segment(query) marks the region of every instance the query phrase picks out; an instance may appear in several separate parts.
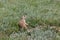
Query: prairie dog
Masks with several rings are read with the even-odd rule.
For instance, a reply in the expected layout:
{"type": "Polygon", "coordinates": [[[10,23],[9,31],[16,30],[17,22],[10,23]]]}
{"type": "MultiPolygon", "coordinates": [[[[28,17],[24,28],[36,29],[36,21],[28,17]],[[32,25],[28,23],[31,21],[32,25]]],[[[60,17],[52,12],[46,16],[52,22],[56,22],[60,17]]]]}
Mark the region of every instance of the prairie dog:
{"type": "Polygon", "coordinates": [[[27,27],[28,23],[27,25],[25,18],[26,20],[26,16],[22,16],[21,19],[18,24],[20,29],[20,27],[23,29],[27,29],[27,27]]]}

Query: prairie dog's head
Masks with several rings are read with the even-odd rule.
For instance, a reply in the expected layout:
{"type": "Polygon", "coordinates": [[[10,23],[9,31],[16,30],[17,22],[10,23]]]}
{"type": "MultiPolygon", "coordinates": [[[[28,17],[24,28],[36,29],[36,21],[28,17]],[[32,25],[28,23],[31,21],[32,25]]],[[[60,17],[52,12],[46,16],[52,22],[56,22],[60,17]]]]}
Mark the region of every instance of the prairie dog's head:
{"type": "Polygon", "coordinates": [[[23,14],[22,19],[26,19],[26,15],[24,15],[23,14]]]}

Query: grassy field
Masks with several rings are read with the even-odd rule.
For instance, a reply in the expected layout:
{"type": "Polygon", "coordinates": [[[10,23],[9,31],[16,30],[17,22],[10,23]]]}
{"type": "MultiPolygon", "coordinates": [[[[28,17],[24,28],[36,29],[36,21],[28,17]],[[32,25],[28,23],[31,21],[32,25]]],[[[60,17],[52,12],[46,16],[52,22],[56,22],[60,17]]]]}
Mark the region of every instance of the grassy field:
{"type": "Polygon", "coordinates": [[[60,32],[56,33],[56,31],[54,30],[49,29],[51,28],[49,27],[54,26],[58,27],[59,26],[60,28],[60,0],[0,0],[0,40],[60,40],[60,32]],[[37,28],[32,28],[30,29],[34,31],[31,32],[31,36],[28,35],[27,31],[23,32],[21,32],[17,29],[19,29],[18,26],[18,22],[20,19],[22,15],[27,15],[27,19],[26,20],[29,25],[28,27],[35,27],[37,28]],[[42,26],[42,28],[39,27],[42,26]]]}

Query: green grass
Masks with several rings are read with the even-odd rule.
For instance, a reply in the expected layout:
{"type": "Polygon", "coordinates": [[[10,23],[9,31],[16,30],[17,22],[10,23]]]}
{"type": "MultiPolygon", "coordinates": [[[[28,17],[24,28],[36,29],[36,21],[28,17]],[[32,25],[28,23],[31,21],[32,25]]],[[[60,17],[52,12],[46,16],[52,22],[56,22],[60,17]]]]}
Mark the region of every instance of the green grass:
{"type": "MultiPolygon", "coordinates": [[[[28,24],[29,24],[29,26],[31,26],[31,27],[36,27],[37,25],[51,25],[52,26],[54,25],[54,26],[60,26],[60,1],[59,0],[0,0],[0,31],[2,33],[3,32],[4,35],[2,36],[1,40],[8,40],[9,39],[9,40],[25,40],[23,39],[24,38],[26,37],[26,40],[27,40],[27,37],[26,36],[27,34],[26,33],[24,34],[24,32],[20,34],[20,31],[19,34],[17,33],[19,28],[18,28],[18,22],[23,14],[24,15],[27,14],[27,19],[26,19],[28,24]],[[12,37],[11,39],[10,36],[12,34],[13,36],[14,34],[11,33],[16,32],[18,35],[17,35],[18,37],[16,39],[12,37]],[[8,36],[8,37],[5,37],[5,36],[8,36]],[[22,35],[22,37],[20,35],[22,35]],[[18,35],[19,35],[19,36],[18,35]],[[24,36],[25,35],[25,36],[24,36]],[[4,37],[3,37],[4,36],[4,37]],[[3,39],[2,39],[3,38],[3,39]],[[21,39],[20,39],[21,38],[21,39]]],[[[45,38],[45,39],[39,38],[39,36],[42,37],[42,35],[41,34],[43,33],[43,36],[44,36],[43,38],[45,37],[45,31],[42,31],[43,30],[39,31],[37,29],[38,33],[40,33],[39,36],[37,36],[37,33],[36,33],[33,35],[33,32],[31,33],[32,35],[31,37],[34,38],[32,37],[33,36],[36,34],[36,37],[38,37],[38,38],[35,38],[39,40],[46,40],[46,39],[49,40],[49,39],[45,38]],[[41,32],[43,32],[41,33],[41,32]]],[[[50,35],[48,32],[52,32],[52,31],[47,30],[46,33],[48,33],[50,35]],[[48,31],[48,32],[47,31],[48,31]]],[[[60,40],[59,38],[60,36],[58,35],[59,36],[58,39],[56,35],[56,40],[60,40]]],[[[55,39],[54,39],[55,37],[54,38],[52,37],[52,39],[51,40],[55,40],[55,39]]],[[[53,33],[51,34],[52,35],[53,33]]],[[[43,26],[42,26],[43,27],[43,26]]],[[[57,34],[56,34],[57,35],[57,34]]]]}

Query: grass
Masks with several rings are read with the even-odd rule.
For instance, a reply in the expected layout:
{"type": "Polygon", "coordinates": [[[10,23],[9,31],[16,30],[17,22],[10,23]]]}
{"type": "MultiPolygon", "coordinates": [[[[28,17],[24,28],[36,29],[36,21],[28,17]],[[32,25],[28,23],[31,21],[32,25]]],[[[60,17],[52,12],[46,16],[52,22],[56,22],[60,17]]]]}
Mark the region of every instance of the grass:
{"type": "MultiPolygon", "coordinates": [[[[39,26],[42,25],[43,28],[43,25],[46,25],[47,26],[47,25],[50,25],[50,26],[56,26],[57,27],[57,26],[60,26],[60,1],[59,0],[0,0],[0,32],[2,33],[0,35],[2,35],[2,38],[0,37],[1,40],[24,40],[25,39],[25,40],[28,40],[27,38],[28,38],[27,36],[27,33],[26,32],[23,32],[21,33],[21,32],[19,32],[19,30],[18,30],[19,28],[18,28],[18,22],[20,19],[22,15],[25,15],[26,14],[27,15],[27,19],[26,20],[27,20],[27,23],[29,24],[29,27],[35,27],[39,25],[39,26]],[[18,34],[16,35],[17,37],[15,38],[15,37],[13,37],[14,36],[14,32],[18,34]],[[25,37],[27,37],[25,38],[25,37]],[[2,35],[3,34],[3,35],[2,35]],[[12,36],[13,35],[13,36],[12,36]],[[24,38],[24,39],[23,39],[24,38]]],[[[29,37],[29,40],[34,40],[34,39],[37,40],[38,39],[38,40],[60,40],[60,38],[59,38],[60,36],[58,35],[58,33],[55,33],[55,30],[54,33],[51,30],[48,29],[48,27],[46,31],[42,31],[45,30],[44,28],[43,30],[37,30],[35,29],[34,32],[31,33],[32,36],[29,37]],[[53,35],[53,36],[51,36],[51,39],[48,39],[47,37],[44,36],[50,36],[50,35],[53,35]],[[53,34],[55,34],[57,36],[53,37],[54,36],[53,34]],[[50,32],[51,34],[49,34],[50,32]],[[39,33],[39,34],[36,34],[39,33]],[[46,34],[48,34],[46,35],[46,34]],[[40,35],[38,36],[38,35],[40,35]],[[35,36],[37,36],[35,37],[35,36]],[[37,38],[37,37],[39,37],[37,38]],[[40,38],[40,37],[42,37],[40,38]],[[37,32],[36,32],[37,31],[37,32]],[[36,33],[35,32],[36,32],[36,33]],[[30,37],[31,37],[31,38],[30,37]]],[[[32,29],[33,30],[33,29],[32,29]]],[[[60,33],[59,33],[60,34],[60,33]]],[[[50,38],[50,37],[49,37],[50,38]]]]}

